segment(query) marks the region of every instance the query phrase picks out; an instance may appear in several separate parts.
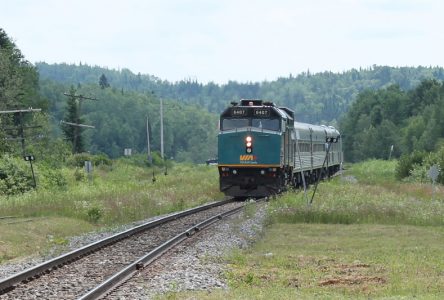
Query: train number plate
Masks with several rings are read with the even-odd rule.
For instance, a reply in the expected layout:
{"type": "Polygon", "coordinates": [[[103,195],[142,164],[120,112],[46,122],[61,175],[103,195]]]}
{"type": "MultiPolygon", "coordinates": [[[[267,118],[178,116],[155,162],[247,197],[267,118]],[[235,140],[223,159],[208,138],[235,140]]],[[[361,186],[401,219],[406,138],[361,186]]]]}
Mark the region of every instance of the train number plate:
{"type": "Polygon", "coordinates": [[[270,115],[270,110],[268,109],[254,109],[253,114],[256,117],[269,117],[270,115]]]}
{"type": "Polygon", "coordinates": [[[246,116],[247,114],[247,110],[242,108],[232,108],[231,113],[231,114],[233,117],[237,117],[246,116]]]}

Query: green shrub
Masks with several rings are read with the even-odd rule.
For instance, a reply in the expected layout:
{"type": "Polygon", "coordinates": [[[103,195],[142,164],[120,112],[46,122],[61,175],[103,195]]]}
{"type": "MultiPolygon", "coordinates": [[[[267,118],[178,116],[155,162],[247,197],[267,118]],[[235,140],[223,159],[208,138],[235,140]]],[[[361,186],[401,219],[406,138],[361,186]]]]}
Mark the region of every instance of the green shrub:
{"type": "Polygon", "coordinates": [[[85,163],[85,161],[92,161],[92,155],[88,153],[76,153],[78,154],[73,154],[72,156],[68,158],[67,163],[69,166],[80,167],[84,167],[85,163]]]}
{"type": "Polygon", "coordinates": [[[74,173],[74,177],[76,181],[84,181],[86,176],[85,175],[85,174],[82,168],[76,168],[74,173]]]}
{"type": "Polygon", "coordinates": [[[426,157],[427,153],[422,151],[414,151],[413,153],[407,154],[402,155],[399,160],[396,169],[396,178],[398,179],[402,179],[410,176],[410,174],[414,168],[415,164],[417,166],[421,166],[423,163],[424,158],[426,157]]]}
{"type": "Polygon", "coordinates": [[[102,153],[94,155],[93,155],[91,159],[94,166],[98,166],[103,165],[110,166],[112,165],[112,161],[106,154],[102,153]]]}
{"type": "Polygon", "coordinates": [[[440,171],[437,182],[444,185],[444,175],[442,169],[444,166],[444,145],[435,152],[429,153],[416,151],[408,155],[403,155],[399,161],[396,171],[397,179],[404,179],[407,181],[416,182],[429,183],[432,181],[428,175],[431,166],[437,165],[440,171]]]}
{"type": "Polygon", "coordinates": [[[67,181],[65,177],[59,169],[55,169],[51,167],[44,166],[40,166],[39,168],[38,177],[40,185],[44,188],[66,188],[67,186],[67,181]]]}
{"type": "Polygon", "coordinates": [[[432,182],[428,174],[428,173],[432,165],[437,165],[440,171],[439,175],[437,179],[437,183],[444,184],[444,177],[442,168],[444,165],[444,147],[441,147],[438,151],[433,153],[429,153],[424,159],[422,164],[414,165],[413,169],[411,173],[411,180],[416,181],[426,183],[432,182]]]}
{"type": "Polygon", "coordinates": [[[10,195],[19,194],[31,190],[33,187],[33,183],[31,171],[27,163],[20,158],[15,158],[7,155],[1,156],[0,165],[0,194],[6,195],[10,195]]]}
{"type": "Polygon", "coordinates": [[[149,166],[148,160],[146,154],[133,154],[133,155],[120,158],[119,160],[127,164],[133,165],[139,167],[145,167],[149,166]]]}
{"type": "Polygon", "coordinates": [[[94,155],[87,153],[78,153],[70,156],[67,160],[67,164],[68,166],[79,167],[83,168],[85,165],[85,161],[91,161],[91,162],[94,166],[98,166],[105,165],[110,166],[112,165],[112,161],[107,155],[102,153],[95,155],[94,155]]]}
{"type": "Polygon", "coordinates": [[[161,157],[159,152],[152,152],[152,164],[149,163],[147,157],[147,153],[143,154],[141,153],[132,155],[127,157],[121,158],[121,161],[140,167],[147,167],[154,166],[163,167],[168,166],[166,167],[171,168],[173,164],[172,161],[167,159],[163,160],[161,157]]]}
{"type": "Polygon", "coordinates": [[[98,223],[99,219],[103,216],[103,213],[101,209],[97,207],[91,207],[87,212],[87,216],[88,220],[92,223],[98,223]]]}

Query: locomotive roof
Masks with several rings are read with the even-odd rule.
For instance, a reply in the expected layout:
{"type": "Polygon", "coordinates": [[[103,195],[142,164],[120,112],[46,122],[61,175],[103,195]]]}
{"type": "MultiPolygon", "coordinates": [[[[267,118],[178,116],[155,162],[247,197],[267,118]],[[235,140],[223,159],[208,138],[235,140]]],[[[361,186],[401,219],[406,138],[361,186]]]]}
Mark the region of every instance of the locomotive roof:
{"type": "MultiPolygon", "coordinates": [[[[239,104],[236,102],[231,102],[232,106],[227,108],[222,112],[221,117],[232,117],[231,110],[234,108],[265,108],[269,109],[274,112],[274,115],[286,120],[289,119],[294,121],[294,113],[291,109],[284,107],[278,107],[272,102],[265,101],[257,99],[242,99],[239,104]]],[[[239,115],[236,117],[241,117],[244,115],[239,115]]]]}

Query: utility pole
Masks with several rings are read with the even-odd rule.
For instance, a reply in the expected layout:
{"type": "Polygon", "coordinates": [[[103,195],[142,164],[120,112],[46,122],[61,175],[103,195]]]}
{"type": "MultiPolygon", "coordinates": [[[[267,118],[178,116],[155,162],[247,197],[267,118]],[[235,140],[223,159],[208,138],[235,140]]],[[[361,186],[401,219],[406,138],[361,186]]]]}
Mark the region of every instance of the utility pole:
{"type": "Polygon", "coordinates": [[[74,126],[73,150],[73,154],[74,153],[76,152],[77,144],[77,140],[80,136],[81,133],[80,130],[81,127],[91,128],[95,128],[96,127],[90,125],[80,124],[80,120],[81,104],[83,100],[90,100],[97,101],[98,99],[81,95],[71,94],[64,92],[66,93],[63,93],[65,96],[74,98],[74,99],[78,100],[78,106],[76,118],[76,122],[75,123],[71,122],[67,122],[62,120],[60,122],[61,124],[65,124],[70,126],[74,126]]]}
{"type": "Polygon", "coordinates": [[[148,116],[147,114],[146,121],[146,127],[147,143],[147,157],[150,164],[152,164],[152,159],[150,147],[150,143],[149,126],[149,121],[148,116]]]}
{"type": "Polygon", "coordinates": [[[161,147],[161,158],[164,159],[164,144],[163,127],[163,101],[161,97],[160,100],[160,125],[161,147]]]}
{"type": "Polygon", "coordinates": [[[0,114],[18,114],[19,118],[19,127],[17,128],[6,128],[6,130],[18,130],[18,136],[20,137],[11,137],[6,139],[17,139],[21,141],[22,154],[25,161],[29,161],[31,169],[33,181],[33,184],[34,188],[37,188],[36,180],[32,163],[35,159],[34,155],[30,155],[26,154],[25,140],[24,131],[26,129],[34,128],[38,128],[42,126],[24,126],[23,121],[23,113],[27,113],[40,112],[41,110],[42,109],[37,109],[27,108],[29,109],[24,109],[4,111],[0,111],[0,114]]]}
{"type": "Polygon", "coordinates": [[[0,111],[0,114],[18,114],[19,116],[19,127],[17,128],[6,128],[6,130],[18,130],[18,136],[20,137],[11,137],[6,139],[17,139],[21,141],[22,155],[24,156],[26,155],[24,130],[27,129],[34,128],[38,128],[42,126],[24,126],[23,121],[23,113],[26,113],[41,112],[41,109],[37,109],[29,108],[27,109],[21,109],[4,111],[0,111]]]}

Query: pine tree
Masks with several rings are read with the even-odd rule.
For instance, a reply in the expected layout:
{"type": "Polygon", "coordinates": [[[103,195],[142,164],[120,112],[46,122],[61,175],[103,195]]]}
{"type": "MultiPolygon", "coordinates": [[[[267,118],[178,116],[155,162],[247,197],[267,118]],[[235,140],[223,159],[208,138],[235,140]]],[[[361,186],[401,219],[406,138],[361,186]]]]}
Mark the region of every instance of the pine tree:
{"type": "Polygon", "coordinates": [[[110,84],[109,84],[107,79],[105,75],[104,76],[103,72],[99,79],[99,84],[102,89],[106,89],[104,88],[110,87],[110,84]]]}
{"type": "MultiPolygon", "coordinates": [[[[73,153],[80,153],[84,151],[84,142],[82,136],[82,128],[78,126],[69,125],[63,123],[62,128],[64,135],[68,141],[70,141],[73,147],[73,153]]],[[[65,114],[65,120],[66,122],[78,124],[81,123],[80,116],[78,101],[75,96],[76,89],[72,85],[69,92],[65,114]]]]}

